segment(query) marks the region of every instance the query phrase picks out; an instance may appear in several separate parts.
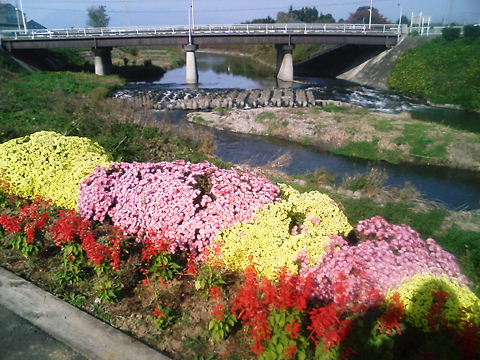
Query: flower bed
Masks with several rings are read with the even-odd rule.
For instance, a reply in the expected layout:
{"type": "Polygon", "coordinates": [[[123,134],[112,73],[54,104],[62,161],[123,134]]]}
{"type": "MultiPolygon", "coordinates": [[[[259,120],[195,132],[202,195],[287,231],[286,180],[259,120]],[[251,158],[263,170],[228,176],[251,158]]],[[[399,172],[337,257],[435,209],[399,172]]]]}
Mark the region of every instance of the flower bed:
{"type": "Polygon", "coordinates": [[[116,164],[106,167],[99,168],[83,183],[79,201],[79,206],[82,216],[98,221],[111,220],[113,224],[122,228],[129,234],[136,235],[141,239],[150,234],[169,242],[171,251],[188,251],[198,258],[205,258],[205,252],[209,250],[213,239],[218,232],[231,226],[240,221],[250,221],[255,211],[266,205],[278,200],[279,188],[264,177],[242,169],[226,170],[220,169],[209,163],[193,164],[179,161],[175,162],[116,164]]]}
{"type": "Polygon", "coordinates": [[[216,354],[213,358],[305,359],[318,358],[373,358],[414,359],[421,353],[428,358],[476,359],[480,354],[480,301],[468,288],[469,282],[462,274],[453,256],[439,247],[433,239],[424,240],[411,227],[390,224],[380,217],[362,220],[352,229],[339,207],[328,197],[317,192],[301,194],[286,186],[278,187],[259,174],[238,169],[222,170],[208,163],[167,162],[155,164],[114,164],[96,169],[83,184],[79,202],[81,213],[57,208],[44,200],[25,201],[11,194],[18,189],[0,181],[0,260],[8,253],[11,260],[1,262],[16,269],[20,255],[29,259],[21,268],[34,278],[51,271],[48,286],[69,301],[98,313],[99,300],[114,324],[145,339],[160,338],[152,345],[170,344],[165,349],[176,358],[207,358],[208,354],[194,344],[201,339],[216,354]],[[183,345],[177,342],[183,337],[191,339],[183,345]],[[177,340],[167,341],[169,333],[177,340]]]}
{"type": "Polygon", "coordinates": [[[89,176],[96,167],[109,163],[109,157],[99,145],[88,139],[77,137],[67,137],[54,132],[42,131],[24,137],[11,140],[0,145],[0,178],[9,182],[12,192],[20,196],[32,199],[39,196],[57,205],[71,209],[76,209],[79,191],[78,187],[85,178],[89,176]]]}

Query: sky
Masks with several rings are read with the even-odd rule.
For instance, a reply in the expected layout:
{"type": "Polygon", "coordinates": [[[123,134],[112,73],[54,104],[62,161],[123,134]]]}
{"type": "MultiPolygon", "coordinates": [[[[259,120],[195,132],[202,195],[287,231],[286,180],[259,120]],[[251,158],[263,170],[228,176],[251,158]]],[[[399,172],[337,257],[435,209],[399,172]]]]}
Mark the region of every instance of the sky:
{"type": "MultiPolygon", "coordinates": [[[[27,19],[32,19],[48,28],[54,29],[76,27],[85,27],[87,19],[87,7],[105,5],[110,19],[110,26],[120,27],[125,26],[147,26],[180,25],[188,24],[188,10],[191,0],[58,0],[2,0],[1,3],[9,3],[20,8],[22,2],[27,19]]],[[[275,18],[278,11],[288,11],[290,4],[296,9],[303,7],[316,7],[319,12],[331,13],[335,19],[346,18],[360,6],[370,6],[370,0],[243,0],[194,0],[195,20],[196,24],[227,24],[240,23],[255,18],[261,18],[269,16],[275,18]]],[[[382,14],[392,21],[399,19],[400,8],[409,18],[412,12],[431,16],[433,21],[440,22],[447,20],[461,24],[472,23],[480,23],[480,0],[373,0],[373,5],[382,14]]]]}

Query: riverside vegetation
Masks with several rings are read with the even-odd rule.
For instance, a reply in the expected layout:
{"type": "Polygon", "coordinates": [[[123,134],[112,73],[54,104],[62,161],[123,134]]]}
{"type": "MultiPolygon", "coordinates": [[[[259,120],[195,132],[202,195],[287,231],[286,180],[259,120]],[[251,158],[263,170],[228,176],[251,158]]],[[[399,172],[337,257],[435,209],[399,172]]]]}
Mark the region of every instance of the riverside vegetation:
{"type": "Polygon", "coordinates": [[[439,38],[419,46],[399,58],[389,78],[389,85],[391,89],[439,104],[451,104],[458,105],[465,109],[480,110],[480,66],[478,60],[480,52],[480,36],[449,40],[439,38]]]}
{"type": "Polygon", "coordinates": [[[188,118],[194,122],[200,122],[205,125],[242,133],[277,137],[319,147],[334,153],[372,160],[381,160],[396,164],[404,162],[444,166],[476,171],[480,171],[480,138],[479,134],[442,125],[415,120],[408,114],[385,114],[377,113],[361,108],[333,105],[327,105],[304,109],[286,108],[263,108],[247,110],[229,110],[195,113],[189,113],[188,118]]]}
{"type": "Polygon", "coordinates": [[[456,215],[440,208],[420,208],[407,201],[408,191],[400,201],[374,202],[375,179],[352,178],[344,184],[354,190],[368,191],[369,197],[354,199],[332,189],[326,191],[330,196],[310,192],[328,176],[321,173],[309,175],[300,181],[277,174],[271,175],[273,182],[262,175],[233,169],[198,151],[203,144],[194,142],[188,134],[178,134],[169,124],[154,128],[138,125],[148,114],[139,109],[124,108],[104,97],[123,82],[117,77],[99,78],[87,74],[59,73],[16,74],[2,69],[0,112],[1,155],[9,175],[2,171],[0,264],[27,277],[68,301],[141,338],[175,358],[186,356],[193,359],[243,359],[259,357],[264,359],[361,357],[365,353],[370,358],[412,358],[421,350],[427,357],[445,353],[446,358],[475,358],[478,354],[478,301],[466,284],[478,295],[480,270],[478,233],[463,229],[448,219],[456,215]],[[98,158],[100,169],[71,180],[80,184],[85,177],[91,177],[84,185],[81,206],[84,217],[74,211],[59,208],[56,198],[43,190],[64,191],[56,172],[65,169],[61,159],[76,159],[77,151],[85,156],[93,152],[107,155],[106,159],[98,158]],[[310,233],[331,224],[330,232],[339,236],[311,249],[322,253],[304,252],[295,265],[289,257],[281,265],[261,256],[278,240],[295,249],[301,241],[311,242],[310,233]],[[258,191],[267,195],[256,223],[250,221],[254,208],[245,208],[247,217],[225,226],[229,211],[210,212],[215,205],[239,215],[240,197],[257,196],[258,191]],[[35,179],[42,179],[45,185],[17,195],[17,183],[34,183],[19,175],[27,167],[47,161],[53,168],[42,177],[44,166],[38,165],[35,179]],[[159,183],[157,197],[151,197],[154,212],[142,212],[142,199],[131,198],[123,183],[147,194],[151,185],[159,183]],[[97,203],[98,191],[105,182],[115,182],[116,187],[103,189],[107,200],[115,191],[127,211],[123,215],[106,203],[97,203]],[[188,227],[168,233],[164,231],[182,222],[168,223],[169,218],[191,211],[193,220],[188,227]],[[259,247],[243,254],[233,249],[239,239],[250,239],[259,247]],[[100,145],[81,147],[67,145],[76,139],[59,133],[91,139],[100,145]],[[123,231],[125,220],[139,219],[144,231],[123,231]],[[206,163],[167,162],[160,166],[147,163],[180,159],[198,162],[208,159],[227,169],[206,163]],[[434,236],[445,249],[454,253],[462,271],[452,257],[431,240],[424,241],[420,239],[434,236]],[[158,210],[178,203],[184,211],[165,214],[158,210]],[[389,223],[410,223],[421,235],[406,226],[396,226],[389,223]],[[392,270],[410,280],[403,282],[392,276],[392,270]],[[274,183],[287,181],[299,191],[286,186],[279,187],[274,183]],[[107,165],[112,161],[123,162],[117,170],[107,165]],[[178,185],[186,196],[174,196],[178,185]],[[391,259],[393,268],[383,267],[386,259],[391,259]],[[378,270],[368,273],[359,270],[371,267],[378,270]],[[36,139],[43,139],[44,146],[35,145],[36,139]],[[286,265],[295,272],[279,270],[286,265]],[[261,230],[270,227],[273,231],[263,234],[261,230]],[[222,248],[229,260],[222,261],[222,248]],[[320,267],[318,254],[325,259],[320,267]],[[57,131],[36,134],[40,130],[57,131]],[[143,161],[145,165],[126,162],[143,161]],[[263,281],[258,272],[268,276],[263,281]]]}

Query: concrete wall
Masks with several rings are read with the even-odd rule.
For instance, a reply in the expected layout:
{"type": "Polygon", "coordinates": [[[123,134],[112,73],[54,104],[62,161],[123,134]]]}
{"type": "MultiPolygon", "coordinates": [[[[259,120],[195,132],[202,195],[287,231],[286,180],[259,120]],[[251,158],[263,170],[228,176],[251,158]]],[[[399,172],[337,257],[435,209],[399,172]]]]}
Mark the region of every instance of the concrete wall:
{"type": "Polygon", "coordinates": [[[390,49],[384,51],[372,58],[367,60],[355,67],[337,75],[337,78],[342,79],[369,86],[378,89],[384,90],[388,89],[388,79],[398,58],[406,52],[426,42],[430,41],[435,37],[406,37],[396,46],[390,49]]]}

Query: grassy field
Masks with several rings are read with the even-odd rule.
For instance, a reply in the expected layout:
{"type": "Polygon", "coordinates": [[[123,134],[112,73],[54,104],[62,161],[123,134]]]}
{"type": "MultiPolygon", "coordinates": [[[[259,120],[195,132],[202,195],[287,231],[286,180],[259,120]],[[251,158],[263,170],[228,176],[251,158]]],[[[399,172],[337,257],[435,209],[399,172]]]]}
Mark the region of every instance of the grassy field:
{"type": "Polygon", "coordinates": [[[455,104],[467,109],[480,110],[480,64],[478,60],[480,53],[480,39],[461,39],[450,41],[439,38],[422,45],[408,52],[399,58],[389,79],[389,85],[391,89],[439,104],[455,104]]]}
{"type": "Polygon", "coordinates": [[[101,77],[85,73],[61,72],[14,73],[2,67],[0,78],[7,80],[0,83],[0,142],[42,130],[56,131],[65,135],[85,136],[94,140],[104,147],[119,161],[173,160],[179,158],[199,161],[205,159],[206,155],[196,151],[201,144],[194,143],[189,134],[176,134],[167,124],[162,127],[146,127],[135,124],[147,117],[154,117],[153,113],[146,114],[144,110],[124,106],[107,97],[113,90],[123,85],[125,81],[116,76],[101,77]]]}

